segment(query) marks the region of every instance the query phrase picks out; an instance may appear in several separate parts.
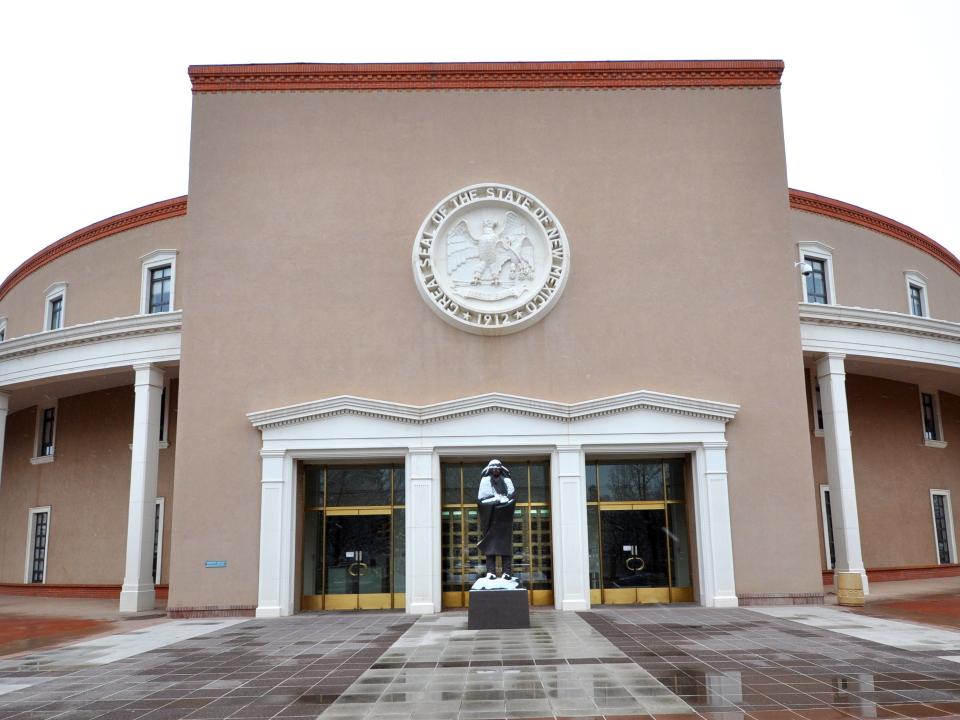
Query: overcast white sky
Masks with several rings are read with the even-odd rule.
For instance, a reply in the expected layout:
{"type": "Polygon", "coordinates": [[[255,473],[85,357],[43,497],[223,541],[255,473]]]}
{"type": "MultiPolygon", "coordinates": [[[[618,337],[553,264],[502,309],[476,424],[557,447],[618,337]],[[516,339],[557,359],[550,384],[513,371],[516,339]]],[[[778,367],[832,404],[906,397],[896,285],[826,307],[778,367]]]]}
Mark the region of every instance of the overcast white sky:
{"type": "Polygon", "coordinates": [[[189,64],[276,62],[691,59],[783,59],[786,64],[782,89],[789,184],[794,187],[845,200],[904,222],[960,254],[960,229],[955,208],[960,190],[960,2],[953,0],[848,0],[685,2],[557,2],[256,2],[208,0],[147,2],[20,2],[6,4],[0,14],[0,54],[7,76],[0,114],[2,229],[0,233],[0,279],[44,246],[98,219],[187,192],[191,94],[186,69],[189,64]]]}

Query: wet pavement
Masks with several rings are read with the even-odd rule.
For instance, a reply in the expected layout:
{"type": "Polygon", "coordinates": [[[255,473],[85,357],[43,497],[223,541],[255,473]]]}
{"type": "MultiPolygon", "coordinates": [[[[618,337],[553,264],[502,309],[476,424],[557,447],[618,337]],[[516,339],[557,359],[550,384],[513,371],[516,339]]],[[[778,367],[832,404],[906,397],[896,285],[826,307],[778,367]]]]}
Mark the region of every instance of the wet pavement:
{"type": "Polygon", "coordinates": [[[0,656],[5,656],[78,640],[89,636],[107,631],[111,625],[109,621],[81,618],[5,616],[0,615],[0,656]]]}
{"type": "Polygon", "coordinates": [[[938,625],[946,627],[960,629],[960,595],[954,592],[940,594],[928,595],[912,597],[870,600],[860,612],[866,615],[883,618],[891,618],[938,625]]]}
{"type": "Polygon", "coordinates": [[[465,612],[415,618],[397,613],[303,615],[275,620],[234,620],[227,626],[191,621],[199,635],[182,639],[164,635],[166,627],[188,631],[183,624],[169,623],[129,634],[145,645],[144,632],[156,647],[109,662],[109,649],[92,659],[88,651],[46,651],[0,664],[0,682],[10,690],[0,696],[0,719],[61,718],[114,720],[196,718],[390,718],[472,720],[569,717],[740,720],[960,717],[960,663],[949,660],[953,640],[939,644],[933,635],[907,649],[896,644],[911,633],[931,629],[862,617],[832,609],[785,608],[797,621],[766,612],[649,606],[599,609],[584,613],[532,612],[533,628],[521,631],[467,631],[465,612]],[[876,641],[856,636],[866,619],[876,641]],[[18,681],[31,686],[14,689],[18,681]]]}

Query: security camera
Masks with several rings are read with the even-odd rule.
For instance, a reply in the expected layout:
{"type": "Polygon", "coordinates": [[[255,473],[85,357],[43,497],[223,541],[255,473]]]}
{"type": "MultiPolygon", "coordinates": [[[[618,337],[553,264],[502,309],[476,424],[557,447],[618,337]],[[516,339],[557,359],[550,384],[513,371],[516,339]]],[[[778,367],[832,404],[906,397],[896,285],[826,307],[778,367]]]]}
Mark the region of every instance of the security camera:
{"type": "Polygon", "coordinates": [[[795,267],[799,268],[799,270],[802,276],[807,277],[813,273],[813,267],[809,262],[805,261],[799,261],[794,263],[795,267]]]}

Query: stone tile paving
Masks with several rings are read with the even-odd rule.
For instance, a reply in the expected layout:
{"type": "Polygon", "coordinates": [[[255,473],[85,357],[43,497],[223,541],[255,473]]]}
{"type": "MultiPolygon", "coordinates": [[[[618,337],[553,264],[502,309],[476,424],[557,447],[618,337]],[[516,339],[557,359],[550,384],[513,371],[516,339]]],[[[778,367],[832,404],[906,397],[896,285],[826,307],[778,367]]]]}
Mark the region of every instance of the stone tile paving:
{"type": "Polygon", "coordinates": [[[493,720],[504,718],[605,717],[644,717],[680,714],[695,718],[691,709],[575,614],[549,611],[531,613],[531,630],[467,631],[465,612],[423,617],[407,632],[324,713],[322,718],[447,718],[455,720],[493,720]]]}
{"type": "Polygon", "coordinates": [[[842,634],[839,619],[845,615],[835,610],[834,631],[805,625],[743,609],[717,610],[691,607],[649,608],[602,609],[580,614],[588,623],[705,718],[718,720],[804,718],[812,720],[847,720],[851,718],[960,717],[960,666],[942,658],[943,647],[907,650],[842,634]]]}
{"type": "Polygon", "coordinates": [[[604,718],[656,720],[745,720],[960,717],[960,667],[928,649],[907,650],[840,634],[841,625],[811,627],[753,611],[650,607],[602,608],[581,614],[534,611],[531,631],[466,632],[463,612],[413,618],[397,613],[303,615],[275,620],[250,620],[107,664],[91,665],[74,654],[71,661],[0,666],[0,683],[32,678],[39,684],[0,695],[0,719],[150,720],[291,717],[482,720],[496,718],[604,718]]]}
{"type": "Polygon", "coordinates": [[[273,621],[249,621],[104,665],[84,664],[68,666],[51,661],[44,665],[22,660],[0,670],[0,682],[16,683],[19,677],[53,676],[45,682],[0,695],[0,719],[129,720],[146,717],[150,720],[295,717],[316,717],[331,704],[414,622],[411,618],[395,613],[304,615],[273,621]]]}

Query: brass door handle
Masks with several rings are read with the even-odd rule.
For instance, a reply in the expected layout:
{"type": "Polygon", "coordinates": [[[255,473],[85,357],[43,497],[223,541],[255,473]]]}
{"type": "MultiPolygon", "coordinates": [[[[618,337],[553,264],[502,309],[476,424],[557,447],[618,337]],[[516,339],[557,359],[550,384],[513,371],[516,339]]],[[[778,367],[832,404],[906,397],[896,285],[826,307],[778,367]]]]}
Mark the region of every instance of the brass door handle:
{"type": "Polygon", "coordinates": [[[638,556],[629,556],[625,562],[625,567],[632,572],[637,572],[642,571],[645,567],[645,562],[643,558],[638,556]]]}
{"type": "Polygon", "coordinates": [[[352,576],[356,577],[361,576],[365,574],[368,567],[366,563],[360,562],[354,562],[348,566],[348,573],[352,576]],[[357,571],[354,571],[354,568],[357,568],[357,571]]]}

